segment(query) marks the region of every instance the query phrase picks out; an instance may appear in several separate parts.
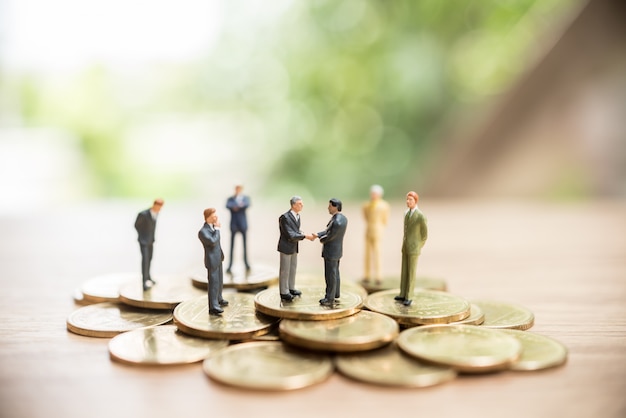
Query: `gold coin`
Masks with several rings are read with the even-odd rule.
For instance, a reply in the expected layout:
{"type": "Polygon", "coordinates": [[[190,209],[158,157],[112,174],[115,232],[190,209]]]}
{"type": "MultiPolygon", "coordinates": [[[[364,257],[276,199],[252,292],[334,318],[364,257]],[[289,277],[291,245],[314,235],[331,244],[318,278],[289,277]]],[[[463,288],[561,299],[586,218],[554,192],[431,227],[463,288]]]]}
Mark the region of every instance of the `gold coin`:
{"type": "Polygon", "coordinates": [[[211,340],[192,337],[182,333],[173,325],[165,325],[126,332],[115,336],[109,343],[109,351],[111,358],[124,363],[146,365],[168,365],[192,363],[202,361],[218,350],[228,346],[228,340],[211,340]]]}
{"type": "Polygon", "coordinates": [[[532,327],[534,323],[534,315],[531,311],[524,307],[519,305],[494,301],[481,300],[472,302],[481,308],[485,315],[485,319],[481,326],[489,328],[502,329],[511,329],[526,330],[532,327]]]}
{"type": "Polygon", "coordinates": [[[324,287],[318,286],[303,286],[299,287],[303,295],[294,298],[292,302],[282,302],[279,291],[277,287],[271,287],[258,293],[254,300],[256,309],[260,312],[275,317],[287,319],[312,320],[327,320],[340,318],[352,315],[360,311],[362,304],[362,300],[360,296],[355,293],[347,291],[342,291],[341,296],[333,307],[329,307],[320,305],[319,300],[325,297],[325,291],[324,287]]]}
{"type": "Polygon", "coordinates": [[[220,315],[208,315],[208,299],[207,295],[183,302],[174,309],[174,322],[183,333],[204,338],[218,338],[232,340],[243,340],[268,333],[279,320],[255,312],[254,295],[242,293],[233,293],[228,295],[229,306],[223,307],[224,312],[220,315]]]}
{"type": "Polygon", "coordinates": [[[338,371],[346,376],[356,380],[383,386],[416,387],[424,387],[431,386],[449,381],[455,378],[457,374],[452,368],[426,364],[404,354],[398,349],[397,345],[392,343],[382,348],[361,353],[353,354],[340,354],[335,357],[335,365],[338,371]]]}
{"type": "Polygon", "coordinates": [[[119,302],[119,291],[121,286],[131,283],[141,286],[142,280],[140,275],[135,273],[118,273],[114,274],[110,274],[97,276],[90,279],[83,283],[80,289],[84,296],[85,300],[95,303],[104,302],[119,302]]]}
{"type": "Polygon", "coordinates": [[[470,316],[460,321],[457,321],[450,323],[453,324],[480,325],[484,322],[485,316],[481,308],[477,304],[470,303],[470,316]]]}
{"type": "Polygon", "coordinates": [[[146,291],[143,291],[142,284],[140,280],[136,283],[127,284],[120,289],[120,301],[128,305],[142,308],[155,309],[173,309],[181,302],[199,297],[207,293],[194,287],[186,279],[167,277],[165,278],[160,278],[153,287],[146,291]]]}
{"type": "MultiPolygon", "coordinates": [[[[231,288],[244,291],[249,290],[262,289],[278,283],[278,272],[276,268],[266,265],[260,264],[256,264],[252,266],[250,271],[246,271],[242,265],[234,265],[230,274],[225,272],[223,276],[223,285],[225,289],[231,288]]],[[[208,286],[207,270],[199,270],[191,274],[192,284],[198,288],[206,290],[208,286]]]]}
{"type": "Polygon", "coordinates": [[[82,307],[70,314],[67,320],[67,329],[74,333],[90,337],[96,337],[109,338],[126,331],[153,326],[165,324],[173,318],[171,312],[164,312],[145,310],[119,304],[105,302],[82,307]]]}
{"type": "MultiPolygon", "coordinates": [[[[372,293],[385,290],[400,289],[400,278],[398,274],[397,276],[384,277],[380,280],[372,279],[361,279],[359,283],[366,289],[368,293],[372,293]]],[[[417,277],[414,285],[415,289],[420,289],[446,291],[447,289],[447,285],[445,281],[437,278],[417,277]]]]}
{"type": "Polygon", "coordinates": [[[314,350],[344,352],[354,352],[374,349],[388,344],[394,340],[399,333],[399,327],[395,319],[373,312],[362,311],[347,317],[325,321],[303,321],[284,319],[280,322],[279,329],[281,339],[286,342],[304,348],[314,350]]]}
{"type": "Polygon", "coordinates": [[[530,332],[526,331],[507,329],[498,330],[512,336],[518,339],[522,346],[522,352],[521,356],[510,368],[517,371],[528,371],[539,370],[558,366],[563,364],[567,361],[568,350],[563,344],[551,338],[530,332]]]}
{"type": "MultiPolygon", "coordinates": [[[[325,287],[325,279],[323,275],[310,273],[306,273],[297,275],[296,284],[296,288],[300,289],[300,286],[309,286],[318,287],[320,286],[325,287]]],[[[368,292],[361,284],[350,278],[342,277],[340,285],[340,292],[347,291],[358,294],[364,300],[368,297],[368,292]]]]}
{"type": "Polygon", "coordinates": [[[446,292],[426,290],[415,290],[412,300],[412,305],[405,306],[401,303],[393,299],[398,294],[398,290],[390,290],[373,293],[369,295],[365,302],[365,306],[371,310],[392,317],[402,325],[440,324],[463,320],[470,315],[470,304],[464,299],[446,292]]]}
{"type": "Polygon", "coordinates": [[[431,326],[415,327],[401,332],[397,340],[399,348],[406,353],[419,359],[432,363],[452,367],[461,372],[472,373],[488,372],[506,369],[520,357],[522,347],[518,340],[496,330],[468,325],[429,325],[431,326]]]}
{"type": "Polygon", "coordinates": [[[78,287],[73,292],[73,299],[76,305],[85,306],[92,304],[96,302],[91,302],[85,299],[83,294],[78,287]]]}
{"type": "Polygon", "coordinates": [[[289,390],[303,388],[326,380],[333,372],[334,367],[330,356],[316,353],[303,351],[285,345],[279,342],[249,342],[231,346],[216,353],[203,362],[203,370],[211,378],[224,384],[251,389],[266,390],[289,390]]]}

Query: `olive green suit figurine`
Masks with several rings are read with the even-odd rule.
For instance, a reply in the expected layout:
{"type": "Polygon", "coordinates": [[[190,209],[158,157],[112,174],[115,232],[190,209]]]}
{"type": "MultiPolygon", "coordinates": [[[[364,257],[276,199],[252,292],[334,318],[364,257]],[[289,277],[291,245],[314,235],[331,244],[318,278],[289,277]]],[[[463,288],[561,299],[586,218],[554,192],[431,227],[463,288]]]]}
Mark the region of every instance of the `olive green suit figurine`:
{"type": "Polygon", "coordinates": [[[402,247],[402,258],[401,273],[400,294],[393,299],[402,303],[408,307],[412,302],[411,298],[413,294],[416,272],[417,263],[421,250],[427,239],[427,222],[426,218],[417,206],[419,197],[415,191],[409,191],[406,196],[406,202],[408,209],[405,214],[404,223],[404,233],[402,247]]]}

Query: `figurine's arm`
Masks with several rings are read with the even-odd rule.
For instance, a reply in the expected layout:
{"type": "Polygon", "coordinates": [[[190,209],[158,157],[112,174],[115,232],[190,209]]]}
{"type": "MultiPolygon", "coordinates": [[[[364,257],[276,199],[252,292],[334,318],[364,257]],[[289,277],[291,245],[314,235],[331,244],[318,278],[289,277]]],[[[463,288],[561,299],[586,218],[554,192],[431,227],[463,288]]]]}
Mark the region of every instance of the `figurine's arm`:
{"type": "Polygon", "coordinates": [[[145,230],[146,226],[146,220],[144,216],[143,217],[141,212],[137,216],[135,223],[135,225],[134,225],[137,232],[140,232],[145,230]]]}
{"type": "Polygon", "coordinates": [[[333,240],[337,238],[339,229],[340,231],[346,222],[347,224],[347,219],[342,216],[336,216],[326,230],[316,234],[319,238],[322,243],[328,242],[333,240]]]}
{"type": "Polygon", "coordinates": [[[211,233],[208,229],[204,228],[199,231],[198,235],[200,240],[206,247],[211,248],[215,247],[219,239],[219,235],[216,233],[211,233]]]}
{"type": "Polygon", "coordinates": [[[286,220],[286,215],[282,215],[279,219],[280,226],[281,230],[285,232],[287,236],[289,241],[293,242],[302,240],[308,237],[300,231],[293,227],[292,223],[287,219],[286,220]]]}

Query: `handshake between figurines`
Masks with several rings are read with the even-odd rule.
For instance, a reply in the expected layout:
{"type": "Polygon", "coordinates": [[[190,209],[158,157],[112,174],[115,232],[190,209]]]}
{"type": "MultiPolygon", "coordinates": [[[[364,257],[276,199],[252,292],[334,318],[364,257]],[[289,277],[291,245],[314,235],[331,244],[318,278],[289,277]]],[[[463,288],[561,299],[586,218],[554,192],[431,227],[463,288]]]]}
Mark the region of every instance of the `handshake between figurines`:
{"type": "Polygon", "coordinates": [[[318,234],[316,233],[311,233],[313,234],[305,235],[305,238],[311,241],[314,241],[317,237],[318,239],[318,234]]]}

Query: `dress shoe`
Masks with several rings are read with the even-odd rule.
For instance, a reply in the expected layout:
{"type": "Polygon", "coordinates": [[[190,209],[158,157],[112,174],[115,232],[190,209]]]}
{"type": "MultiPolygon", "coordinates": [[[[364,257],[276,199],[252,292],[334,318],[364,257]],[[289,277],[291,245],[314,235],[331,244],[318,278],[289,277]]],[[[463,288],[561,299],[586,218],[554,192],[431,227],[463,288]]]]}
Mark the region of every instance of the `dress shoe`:
{"type": "Polygon", "coordinates": [[[229,304],[229,302],[227,300],[223,299],[219,301],[219,305],[222,306],[228,306],[229,304]]]}
{"type": "Polygon", "coordinates": [[[289,292],[291,295],[295,296],[299,296],[303,293],[302,292],[296,289],[290,289],[289,292]]]}
{"type": "Polygon", "coordinates": [[[410,306],[412,302],[412,300],[410,299],[406,299],[402,302],[404,306],[410,306]]]}
{"type": "Polygon", "coordinates": [[[232,274],[231,268],[229,268],[231,267],[227,268],[226,273],[228,274],[232,274]]]}
{"type": "Polygon", "coordinates": [[[143,290],[146,291],[153,287],[153,283],[151,281],[147,280],[143,282],[143,290]]]}
{"type": "Polygon", "coordinates": [[[285,294],[280,294],[280,296],[281,300],[289,302],[293,301],[294,297],[290,294],[289,293],[285,294]]]}
{"type": "Polygon", "coordinates": [[[209,309],[209,314],[212,315],[221,315],[223,312],[224,311],[220,308],[212,308],[214,309],[209,309]]]}
{"type": "Polygon", "coordinates": [[[405,298],[399,295],[397,296],[396,297],[395,295],[394,300],[399,301],[404,301],[405,299],[405,298]]]}
{"type": "Polygon", "coordinates": [[[320,305],[327,306],[331,306],[331,308],[334,304],[334,302],[333,300],[329,300],[325,298],[319,300],[320,305]]]}
{"type": "Polygon", "coordinates": [[[156,281],[155,281],[151,278],[147,280],[153,285],[157,284],[156,283],[156,281]]]}

